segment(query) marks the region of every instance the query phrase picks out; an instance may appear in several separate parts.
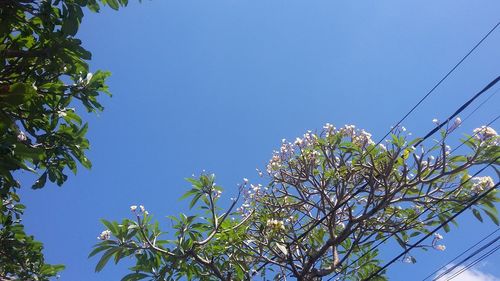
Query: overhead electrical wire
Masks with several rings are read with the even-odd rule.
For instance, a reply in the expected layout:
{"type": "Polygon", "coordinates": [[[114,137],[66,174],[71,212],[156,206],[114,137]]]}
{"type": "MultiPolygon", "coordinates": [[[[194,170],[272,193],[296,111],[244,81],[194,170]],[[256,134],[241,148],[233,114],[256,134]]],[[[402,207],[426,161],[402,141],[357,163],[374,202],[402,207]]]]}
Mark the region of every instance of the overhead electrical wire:
{"type": "Polygon", "coordinates": [[[464,122],[469,118],[480,108],[485,104],[492,98],[500,91],[500,88],[499,88],[495,91],[487,98],[472,111],[465,117],[462,120],[462,122],[464,122]]]}
{"type": "MultiPolygon", "coordinates": [[[[388,240],[393,236],[396,234],[391,234],[380,241],[366,252],[362,255],[352,262],[350,263],[340,271],[336,273],[331,277],[326,281],[328,281],[332,280],[346,270],[352,265],[356,263],[365,256],[369,253],[376,249],[382,244],[386,242],[388,240]]],[[[493,163],[500,158],[497,158],[496,160],[484,167],[478,171],[471,177],[464,181],[461,185],[465,184],[474,177],[484,170],[493,163]]],[[[426,212],[431,209],[427,206],[419,215],[415,217],[410,221],[406,223],[406,225],[410,224],[418,219],[426,212]]],[[[440,214],[445,213],[454,209],[452,208],[449,209],[444,211],[440,213],[440,214]]],[[[438,203],[443,200],[446,196],[444,196],[435,203],[438,203]]],[[[432,219],[439,215],[438,214],[429,219],[432,219]]],[[[450,194],[454,191],[451,191],[447,194],[450,194]]],[[[498,116],[495,120],[499,118],[500,116],[498,116]]]]}
{"type": "MultiPolygon", "coordinates": [[[[495,230],[486,236],[481,239],[471,246],[462,252],[454,258],[448,262],[444,265],[435,270],[427,276],[421,281],[423,281],[427,280],[439,272],[443,270],[448,268],[447,266],[452,264],[459,258],[469,251],[474,248],[493,235],[500,230],[500,228],[496,228],[495,230]]],[[[438,279],[441,276],[437,276],[438,279]]]]}
{"type": "MultiPolygon", "coordinates": [[[[375,146],[379,145],[382,141],[410,115],[421,103],[431,95],[434,90],[456,70],[464,60],[471,55],[495,30],[500,24],[500,21],[492,27],[487,34],[483,36],[481,40],[448,72],[442,79],[438,81],[432,89],[427,92],[425,96],[404,115],[381,139],[377,142],[375,146]]],[[[482,94],[492,87],[500,80],[500,76],[499,76],[474,96],[467,102],[463,105],[451,116],[443,123],[429,132],[423,139],[414,145],[416,146],[432,135],[436,132],[453,118],[466,108],[470,103],[482,94]]],[[[321,219],[310,228],[305,232],[309,232],[318,225],[332,213],[331,211],[330,213],[321,219]]],[[[470,114],[465,118],[469,118],[475,111],[482,106],[486,102],[483,102],[470,114]]],[[[336,273],[333,277],[327,280],[331,280],[340,273],[336,273]]],[[[489,123],[491,123],[497,120],[500,116],[499,116],[493,121],[489,123]]],[[[378,243],[375,248],[379,246],[382,243],[378,243]]],[[[492,94],[492,96],[496,94],[498,90],[492,94]]],[[[304,232],[300,237],[305,236],[304,232]]],[[[352,197],[345,201],[348,202],[352,197]]],[[[490,96],[487,100],[492,97],[490,96]]],[[[365,253],[363,256],[367,254],[365,253]]]]}
{"type": "MultiPolygon", "coordinates": [[[[454,118],[464,110],[476,99],[483,94],[497,83],[500,81],[500,76],[498,76],[470,99],[456,110],[446,121],[440,124],[433,129],[429,132],[422,138],[416,143],[412,146],[416,147],[435,133],[440,129],[446,125],[454,118]]],[[[299,240],[306,236],[313,229],[324,221],[329,215],[333,213],[337,209],[334,209],[329,212],[330,213],[317,221],[307,230],[296,239],[299,240]]],[[[357,194],[353,194],[346,202],[350,200],[357,194]]],[[[374,147],[375,147],[382,142],[380,140],[374,147]]],[[[385,138],[392,130],[383,137],[385,138]]]]}
{"type": "Polygon", "coordinates": [[[445,81],[472,53],[490,36],[500,24],[500,20],[499,22],[495,24],[493,28],[485,35],[482,38],[462,59],[449,70],[447,74],[440,80],[421,98],[417,104],[410,109],[391,129],[381,139],[377,144],[377,145],[381,143],[386,137],[406,119],[419,105],[433,93],[435,89],[445,81]]]}
{"type": "MultiPolygon", "coordinates": [[[[500,183],[496,183],[496,184],[477,196],[461,209],[459,211],[442,222],[435,228],[415,243],[407,248],[405,250],[376,271],[371,274],[366,278],[361,281],[367,281],[376,276],[402,257],[408,253],[411,250],[420,244],[440,229],[445,225],[449,223],[461,214],[466,210],[483,198],[498,187],[500,183]]],[[[485,169],[500,159],[500,157],[498,157],[476,173],[477,174],[485,169]]]]}
{"type": "MultiPolygon", "coordinates": [[[[440,278],[445,276],[451,273],[457,268],[464,264],[469,260],[480,253],[484,251],[489,247],[494,244],[499,240],[500,240],[500,235],[498,236],[479,248],[457,263],[452,265],[452,264],[455,260],[466,252],[466,251],[462,253],[456,258],[452,261],[451,261],[446,265],[440,268],[431,274],[429,277],[442,270],[443,270],[441,273],[433,278],[433,281],[439,280],[440,278]],[[449,267],[447,266],[450,265],[449,267]]],[[[486,239],[484,237],[480,242],[476,243],[476,245],[480,243],[486,239]]],[[[468,248],[468,250],[474,247],[475,246],[468,248]]],[[[428,279],[428,277],[425,279],[424,280],[428,279]]]]}
{"type": "MultiPolygon", "coordinates": [[[[492,29],[490,29],[472,49],[458,62],[427,92],[425,96],[420,99],[403,117],[376,143],[375,147],[379,144],[396,128],[426,99],[431,95],[434,90],[440,86],[470,55],[491,35],[500,24],[500,20],[498,23],[494,25],[492,29]]],[[[299,240],[306,236],[308,232],[309,232],[320,224],[330,215],[337,210],[331,210],[328,214],[319,220],[314,223],[312,227],[311,227],[299,236],[296,240],[299,240]]],[[[270,262],[266,262],[258,268],[254,273],[258,272],[270,262]]],[[[355,196],[355,194],[348,199],[344,201],[346,203],[355,196]]],[[[500,77],[497,77],[496,82],[489,86],[488,89],[496,83],[500,77]]],[[[430,136],[428,133],[424,139],[430,136]]],[[[449,122],[449,118],[446,123],[449,122]]]]}
{"type": "MultiPolygon", "coordinates": [[[[437,128],[442,128],[443,126],[448,124],[451,120],[466,108],[476,99],[482,94],[483,94],[500,80],[500,76],[491,82],[484,88],[465,103],[441,124],[437,128]]],[[[351,263],[346,267],[342,271],[335,274],[327,280],[331,280],[335,277],[339,275],[351,265],[354,264],[373,250],[377,248],[395,234],[392,234],[379,242],[368,251],[357,259],[351,263]]],[[[439,130],[434,129],[418,142],[413,146],[416,146],[424,141],[439,130]]],[[[498,116],[488,123],[487,126],[491,125],[493,123],[500,118],[500,114],[498,116]]],[[[419,218],[422,214],[426,212],[430,208],[426,208],[420,215],[415,218],[415,220],[419,218]]],[[[454,149],[449,153],[452,153],[464,144],[462,143],[454,149]]],[[[469,137],[473,138],[475,134],[469,137]]],[[[322,218],[325,219],[328,215],[322,218]]],[[[414,221],[413,219],[410,223],[414,221]]],[[[316,226],[320,224],[318,223],[316,226]]]]}
{"type": "Polygon", "coordinates": [[[500,245],[497,245],[497,246],[482,256],[473,261],[473,262],[465,267],[461,268],[458,272],[455,273],[451,276],[446,279],[446,281],[452,280],[453,279],[467,270],[474,266],[481,261],[488,257],[499,249],[500,249],[500,245]]]}
{"type": "Polygon", "coordinates": [[[465,103],[459,108],[444,122],[438,125],[419,141],[413,145],[415,146],[415,147],[422,143],[423,141],[441,129],[444,125],[448,124],[448,122],[456,117],[475,100],[500,81],[500,76],[498,76],[480,91],[465,103]]]}

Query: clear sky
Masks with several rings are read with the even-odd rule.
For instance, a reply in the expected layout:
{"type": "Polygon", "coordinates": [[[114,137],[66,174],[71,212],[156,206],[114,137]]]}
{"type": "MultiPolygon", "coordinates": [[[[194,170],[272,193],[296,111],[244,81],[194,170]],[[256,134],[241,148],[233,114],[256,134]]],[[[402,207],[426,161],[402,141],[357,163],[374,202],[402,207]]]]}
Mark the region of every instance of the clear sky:
{"type": "MultiPolygon", "coordinates": [[[[187,211],[187,203],[176,200],[190,186],[183,179],[204,169],[217,174],[217,182],[225,187],[226,201],[236,192],[236,184],[246,177],[257,182],[256,167],[263,168],[282,138],[291,139],[309,129],[319,129],[326,121],[336,125],[353,124],[370,132],[378,139],[399,119],[492,27],[500,20],[500,2],[491,0],[396,1],[198,0],[151,0],[138,4],[132,1],[128,7],[117,12],[105,9],[99,14],[87,13],[78,36],[93,54],[92,70],[103,69],[113,71],[109,83],[114,98],[102,98],[106,109],[98,116],[87,116],[90,126],[89,136],[92,146],[89,156],[94,165],[91,171],[82,170],[61,188],[51,185],[41,190],[24,189],[21,196],[28,207],[24,220],[28,231],[45,243],[45,253],[50,263],[66,263],[67,269],[60,275],[63,281],[118,280],[126,273],[125,266],[109,266],[100,274],[93,273],[96,260],[86,258],[102,229],[98,218],[120,219],[129,215],[129,205],[142,204],[168,227],[166,215],[187,211]]],[[[433,128],[432,118],[443,119],[500,73],[500,30],[496,30],[457,71],[446,80],[404,124],[416,137],[433,128]]],[[[459,220],[461,227],[445,235],[446,252],[415,252],[418,262],[414,265],[397,263],[388,270],[392,280],[419,280],[497,227],[490,222],[481,224],[467,216],[459,220]]],[[[500,95],[496,95],[482,107],[455,133],[456,137],[490,121],[499,113],[500,95]]],[[[498,252],[476,269],[500,277],[499,256],[498,252]]],[[[393,256],[400,250],[389,245],[383,247],[384,257],[393,256]]],[[[30,176],[22,175],[27,186],[30,176]]]]}

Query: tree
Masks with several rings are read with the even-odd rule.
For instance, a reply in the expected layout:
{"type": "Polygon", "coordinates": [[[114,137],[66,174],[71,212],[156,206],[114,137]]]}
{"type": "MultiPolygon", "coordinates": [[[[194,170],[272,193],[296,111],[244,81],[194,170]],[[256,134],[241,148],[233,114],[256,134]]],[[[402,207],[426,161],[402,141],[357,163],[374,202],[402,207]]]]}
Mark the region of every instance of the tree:
{"type": "Polygon", "coordinates": [[[99,12],[100,4],[108,5],[115,10],[127,4],[127,0],[74,0],[0,0],[0,199],[0,280],[47,280],[65,267],[63,266],[46,264],[42,252],[43,245],[25,232],[20,218],[25,207],[21,204],[17,191],[21,185],[16,179],[16,171],[24,170],[40,174],[32,188],[39,189],[46,185],[47,180],[61,186],[67,179],[67,171],[77,172],[78,164],[90,169],[92,163],[85,157],[85,152],[89,147],[89,142],[85,137],[88,127],[83,121],[76,108],[85,108],[89,113],[104,109],[98,101],[98,96],[102,93],[109,93],[104,81],[110,74],[103,71],[89,72],[87,61],[91,59],[91,53],[81,46],[82,42],[75,37],[83,17],[83,9],[87,8],[94,12],[99,12]]]}
{"type": "MultiPolygon", "coordinates": [[[[425,147],[421,138],[412,139],[403,127],[396,128],[384,144],[376,145],[366,131],[347,126],[338,129],[327,123],[319,133],[308,132],[291,143],[284,140],[280,149],[275,152],[267,167],[267,177],[260,173],[268,183],[264,186],[251,184],[245,178],[236,197],[225,211],[219,206],[222,187],[215,185],[215,175],[203,173],[197,178],[188,178],[193,187],[182,197],[191,199],[189,208],[197,207],[199,212],[193,215],[172,216],[173,228],[171,232],[163,232],[143,206],[130,206],[135,218],[119,222],[102,221],[106,227],[90,255],[102,254],[95,270],[100,271],[112,257],[117,262],[128,256],[135,257],[135,264],[122,280],[176,280],[184,276],[189,280],[249,280],[256,275],[275,280],[285,280],[287,276],[302,280],[320,280],[324,277],[338,276],[348,280],[363,280],[382,266],[375,244],[390,239],[396,241],[404,250],[411,246],[413,241],[450,217],[480,195],[484,196],[473,206],[472,211],[479,220],[483,220],[480,210],[498,225],[497,212],[494,203],[499,201],[493,180],[490,176],[469,175],[477,167],[491,165],[496,171],[500,161],[500,138],[492,128],[483,126],[474,130],[474,134],[461,141],[470,151],[454,155],[447,143],[450,133],[460,125],[458,118],[454,125],[442,131],[440,140],[430,147],[425,147]]],[[[443,235],[437,234],[429,245],[417,245],[421,249],[445,250],[445,246],[438,243],[443,235]]],[[[415,257],[406,254],[403,261],[415,263],[415,257]]],[[[383,274],[370,280],[386,280],[383,274]]],[[[450,225],[444,224],[444,231],[450,231],[450,225]]]]}

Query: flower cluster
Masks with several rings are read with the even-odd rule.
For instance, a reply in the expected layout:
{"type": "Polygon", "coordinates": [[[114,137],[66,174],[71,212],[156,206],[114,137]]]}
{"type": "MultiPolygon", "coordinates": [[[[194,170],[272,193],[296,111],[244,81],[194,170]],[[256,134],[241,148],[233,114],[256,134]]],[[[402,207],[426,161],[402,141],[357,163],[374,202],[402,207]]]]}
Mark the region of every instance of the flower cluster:
{"type": "Polygon", "coordinates": [[[130,206],[131,213],[132,211],[134,214],[137,210],[139,208],[140,212],[144,214],[144,215],[148,215],[149,213],[145,208],[143,205],[139,205],[139,207],[137,205],[134,205],[130,206]]]}
{"type": "Polygon", "coordinates": [[[284,222],[282,220],[270,219],[271,220],[267,220],[266,226],[272,230],[273,231],[285,230],[284,222]]]}
{"type": "Polygon", "coordinates": [[[244,200],[243,204],[236,210],[239,212],[245,217],[249,215],[251,211],[251,202],[254,202],[264,195],[264,191],[267,191],[267,187],[263,188],[261,184],[253,184],[247,185],[248,181],[246,179],[244,187],[248,187],[248,189],[243,191],[244,200]]]}
{"type": "Polygon", "coordinates": [[[470,189],[474,192],[479,193],[494,186],[495,185],[493,180],[492,178],[488,176],[483,176],[485,177],[475,177],[471,179],[472,183],[472,188],[470,189]]]}
{"type": "Polygon", "coordinates": [[[109,230],[105,230],[103,231],[102,231],[100,235],[97,238],[97,239],[102,240],[106,240],[110,239],[111,235],[111,231],[109,230]]]}
{"type": "Polygon", "coordinates": [[[437,244],[437,242],[443,239],[443,236],[440,234],[435,232],[434,237],[432,244],[433,248],[440,251],[444,251],[446,248],[446,246],[441,244],[437,244]]]}
{"type": "Polygon", "coordinates": [[[289,142],[285,139],[282,140],[282,144],[279,150],[274,152],[267,166],[267,171],[269,175],[276,176],[278,171],[286,166],[287,162],[296,157],[302,156],[306,163],[315,164],[320,153],[312,148],[318,143],[319,136],[328,138],[329,136],[339,135],[344,138],[349,138],[356,145],[362,148],[374,144],[371,134],[364,130],[356,129],[355,125],[346,125],[338,129],[329,123],[326,123],[319,135],[316,134],[311,131],[307,131],[301,138],[297,137],[294,142],[289,142]]]}
{"type": "Polygon", "coordinates": [[[498,145],[498,135],[496,131],[493,128],[485,126],[481,126],[481,127],[474,129],[473,131],[475,138],[481,141],[485,141],[491,139],[496,140],[494,145],[498,145]]]}
{"type": "Polygon", "coordinates": [[[212,194],[213,198],[216,199],[220,198],[222,194],[222,191],[220,190],[214,190],[212,194]]]}

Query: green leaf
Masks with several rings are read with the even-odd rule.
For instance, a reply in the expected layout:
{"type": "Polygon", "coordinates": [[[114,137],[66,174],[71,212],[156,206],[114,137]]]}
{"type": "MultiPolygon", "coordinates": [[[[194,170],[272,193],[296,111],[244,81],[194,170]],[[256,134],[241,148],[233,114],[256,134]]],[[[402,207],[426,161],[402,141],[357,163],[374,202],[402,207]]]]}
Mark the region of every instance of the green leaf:
{"type": "Polygon", "coordinates": [[[47,172],[44,172],[40,177],[32,186],[33,189],[38,189],[44,187],[46,183],[47,177],[47,172]]]}
{"type": "Polygon", "coordinates": [[[107,3],[112,9],[117,10],[119,9],[119,2],[116,0],[106,0],[107,3]]]}
{"type": "Polygon", "coordinates": [[[191,201],[189,205],[190,210],[197,202],[203,194],[201,193],[199,193],[195,195],[191,201]]]}
{"type": "Polygon", "coordinates": [[[450,232],[450,227],[447,223],[443,225],[443,229],[444,229],[446,233],[450,232]]]}
{"type": "Polygon", "coordinates": [[[11,106],[18,106],[36,95],[36,92],[32,85],[25,83],[15,83],[9,87],[9,91],[5,93],[0,92],[0,103],[5,103],[11,106]]]}
{"type": "Polygon", "coordinates": [[[95,268],[96,273],[97,272],[101,271],[110,259],[116,252],[120,250],[120,248],[114,248],[107,250],[103,255],[98,263],[95,268]]]}
{"type": "Polygon", "coordinates": [[[118,233],[118,229],[115,226],[115,224],[104,219],[100,219],[101,222],[105,225],[107,229],[111,231],[113,234],[117,234],[118,233]]]}
{"type": "Polygon", "coordinates": [[[98,246],[94,248],[88,256],[89,259],[91,257],[94,256],[100,252],[101,252],[114,246],[108,245],[100,245],[102,246],[98,246]]]}
{"type": "Polygon", "coordinates": [[[481,222],[483,222],[483,220],[480,213],[477,209],[472,209],[472,211],[475,217],[481,222]]]}
{"type": "Polygon", "coordinates": [[[498,218],[498,214],[489,209],[483,209],[483,210],[488,217],[490,217],[490,218],[497,226],[500,225],[499,219],[498,218]]]}
{"type": "Polygon", "coordinates": [[[135,281],[143,279],[149,277],[149,275],[142,273],[132,273],[125,276],[120,280],[123,281],[135,281]]]}

